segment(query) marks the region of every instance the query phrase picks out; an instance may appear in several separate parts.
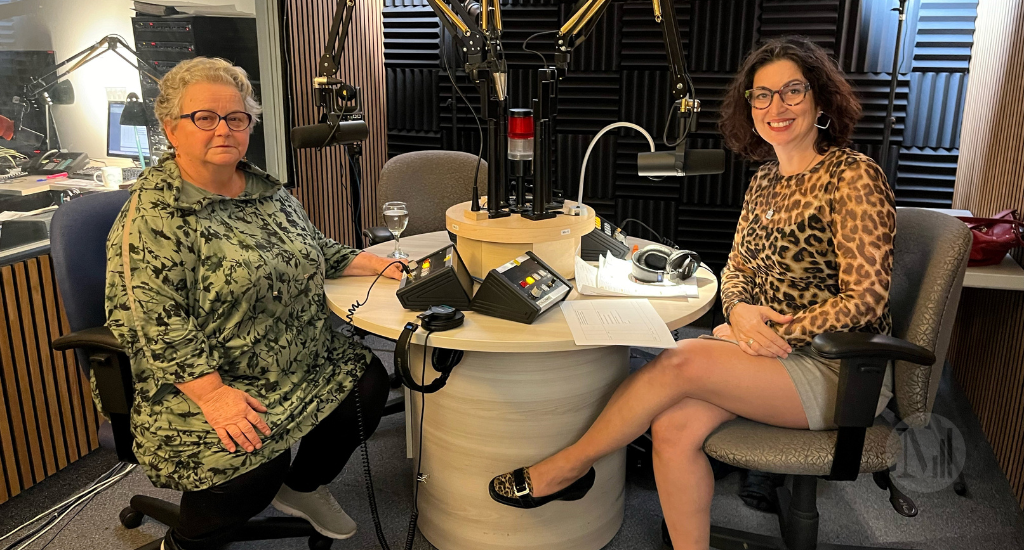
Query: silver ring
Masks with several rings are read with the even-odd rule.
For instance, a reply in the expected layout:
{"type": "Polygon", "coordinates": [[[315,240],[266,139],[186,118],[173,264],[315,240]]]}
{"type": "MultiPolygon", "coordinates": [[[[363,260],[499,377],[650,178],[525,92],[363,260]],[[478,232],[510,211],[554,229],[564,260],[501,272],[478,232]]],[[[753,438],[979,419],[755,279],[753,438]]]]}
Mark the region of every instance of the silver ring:
{"type": "Polygon", "coordinates": [[[748,346],[752,346],[754,342],[754,340],[755,339],[751,338],[747,341],[748,346]]]}

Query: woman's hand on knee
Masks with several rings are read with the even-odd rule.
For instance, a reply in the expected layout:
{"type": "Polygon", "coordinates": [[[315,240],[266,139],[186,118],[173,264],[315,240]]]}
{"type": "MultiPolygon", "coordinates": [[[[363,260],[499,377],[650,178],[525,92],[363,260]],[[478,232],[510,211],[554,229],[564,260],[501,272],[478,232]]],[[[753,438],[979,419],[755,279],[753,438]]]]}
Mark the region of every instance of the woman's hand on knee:
{"type": "Polygon", "coordinates": [[[743,351],[755,356],[778,357],[786,358],[792,350],[788,343],[766,324],[770,321],[777,324],[785,324],[792,321],[792,315],[783,315],[768,307],[740,303],[734,306],[730,314],[730,319],[731,332],[743,351]]]}
{"type": "Polygon", "coordinates": [[[262,447],[262,443],[257,430],[269,437],[271,429],[257,413],[267,411],[266,407],[258,400],[241,390],[224,385],[204,396],[199,405],[207,421],[216,432],[225,448],[230,452],[236,451],[236,443],[249,453],[262,447]]]}

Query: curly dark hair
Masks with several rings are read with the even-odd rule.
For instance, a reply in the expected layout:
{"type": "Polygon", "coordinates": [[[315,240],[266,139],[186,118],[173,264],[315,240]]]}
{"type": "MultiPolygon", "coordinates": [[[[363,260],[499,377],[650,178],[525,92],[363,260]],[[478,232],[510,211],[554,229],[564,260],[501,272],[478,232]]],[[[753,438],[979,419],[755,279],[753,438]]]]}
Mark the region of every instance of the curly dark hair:
{"type": "Polygon", "coordinates": [[[810,85],[815,103],[832,121],[828,128],[820,131],[814,147],[822,154],[832,147],[841,147],[848,144],[855,125],[861,115],[861,105],[840,67],[822,48],[804,37],[786,37],[771,40],[759,46],[749,54],[727,91],[723,102],[719,127],[728,148],[752,160],[769,160],[775,158],[775,152],[771,145],[753,131],[754,127],[750,106],[745,97],[744,92],[752,87],[755,73],[762,67],[774,61],[785,59],[792,61],[799,67],[810,85]]]}

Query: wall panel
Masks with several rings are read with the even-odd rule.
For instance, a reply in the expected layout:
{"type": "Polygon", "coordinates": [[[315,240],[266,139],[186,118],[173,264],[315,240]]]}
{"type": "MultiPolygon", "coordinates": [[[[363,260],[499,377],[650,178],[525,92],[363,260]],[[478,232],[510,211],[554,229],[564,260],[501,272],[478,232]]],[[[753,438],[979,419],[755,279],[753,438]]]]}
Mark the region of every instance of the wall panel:
{"type": "MultiPolygon", "coordinates": [[[[369,128],[369,138],[362,143],[361,176],[358,186],[363,227],[381,225],[382,219],[375,200],[378,176],[387,158],[388,129],[385,90],[383,0],[371,0],[359,3],[354,13],[348,38],[344,46],[338,78],[361,89],[364,117],[369,128]]],[[[312,221],[327,236],[351,245],[356,243],[358,234],[353,223],[354,203],[348,172],[348,159],[343,147],[336,146],[320,150],[308,149],[295,152],[293,158],[295,188],[291,191],[302,202],[312,221]]],[[[288,22],[287,34],[292,103],[292,127],[317,123],[319,114],[315,107],[311,82],[316,73],[316,65],[322,53],[336,5],[335,0],[285,0],[288,22]]],[[[410,44],[419,45],[425,36],[414,31],[411,38],[393,35],[389,45],[405,56],[408,50],[394,46],[397,40],[407,39],[410,44]]],[[[420,54],[410,53],[403,60],[409,64],[430,56],[429,52],[420,54]]],[[[418,52],[417,46],[410,46],[409,51],[418,52]]]]}
{"type": "MultiPolygon", "coordinates": [[[[970,64],[971,82],[966,95],[959,160],[952,206],[971,210],[976,216],[989,216],[1005,208],[1024,209],[1024,107],[1019,90],[1024,89],[1024,2],[989,2],[979,4],[974,52],[970,64]]],[[[949,354],[956,380],[970,400],[999,463],[1020,503],[1024,507],[1024,331],[1024,292],[965,289],[949,354]]]]}
{"type": "Polygon", "coordinates": [[[88,383],[71,352],[55,352],[50,349],[52,340],[70,331],[60,300],[49,256],[45,255],[0,268],[0,303],[4,304],[0,318],[0,503],[10,499],[98,447],[97,416],[88,383]]]}

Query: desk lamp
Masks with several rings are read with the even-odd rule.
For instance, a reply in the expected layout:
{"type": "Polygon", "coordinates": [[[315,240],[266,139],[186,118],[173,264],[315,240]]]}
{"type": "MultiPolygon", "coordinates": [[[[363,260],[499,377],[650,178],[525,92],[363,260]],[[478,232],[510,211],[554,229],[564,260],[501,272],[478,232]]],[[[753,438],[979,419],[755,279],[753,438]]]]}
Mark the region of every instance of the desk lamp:
{"type": "Polygon", "coordinates": [[[135,138],[141,169],[145,169],[146,165],[138,131],[138,127],[148,127],[148,120],[144,106],[141,100],[137,94],[133,92],[128,94],[119,122],[120,126],[133,126],[135,138]]]}
{"type": "MultiPolygon", "coordinates": [[[[70,81],[62,79],[82,66],[104,53],[112,52],[129,64],[133,64],[121,51],[126,51],[137,59],[139,72],[158,83],[160,71],[148,62],[141,59],[137,53],[128,46],[124,39],[116,35],[108,35],[96,43],[58,64],[49,72],[33,79],[25,88],[21,97],[16,97],[14,102],[23,104],[23,110],[16,123],[15,132],[21,131],[21,124],[25,111],[31,108],[44,109],[46,113],[46,149],[55,149],[50,133],[51,105],[68,105],[74,103],[74,91],[70,81]],[[67,70],[61,72],[62,67],[72,64],[67,70]]],[[[56,142],[60,142],[58,134],[56,142]]]]}

